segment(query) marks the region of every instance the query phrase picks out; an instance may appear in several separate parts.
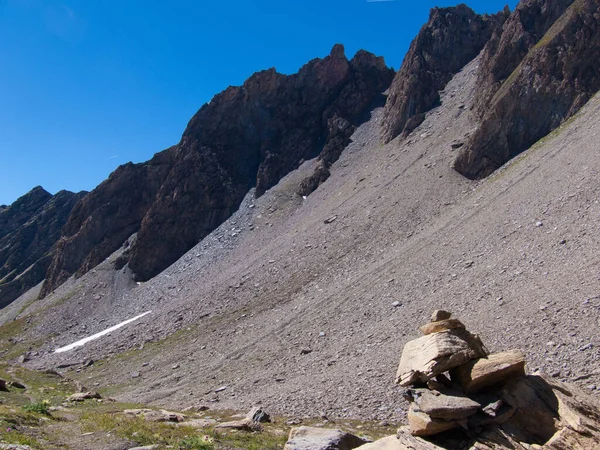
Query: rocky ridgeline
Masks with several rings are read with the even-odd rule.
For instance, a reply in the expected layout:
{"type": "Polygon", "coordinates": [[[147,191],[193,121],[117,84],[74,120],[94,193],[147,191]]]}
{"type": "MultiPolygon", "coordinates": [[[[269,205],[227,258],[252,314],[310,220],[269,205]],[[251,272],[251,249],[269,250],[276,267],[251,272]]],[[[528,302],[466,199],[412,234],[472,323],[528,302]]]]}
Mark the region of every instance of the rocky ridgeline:
{"type": "Polygon", "coordinates": [[[342,431],[321,428],[301,427],[292,430],[285,450],[344,450],[348,449],[379,450],[502,449],[524,450],[545,449],[549,450],[600,449],[600,404],[573,386],[558,382],[539,373],[527,375],[525,371],[525,356],[519,349],[490,355],[478,336],[471,334],[459,320],[451,318],[451,313],[439,310],[434,312],[431,322],[419,328],[423,336],[407,343],[404,348],[396,376],[396,383],[405,388],[404,395],[409,402],[408,425],[400,428],[397,434],[371,443],[342,431]]]}

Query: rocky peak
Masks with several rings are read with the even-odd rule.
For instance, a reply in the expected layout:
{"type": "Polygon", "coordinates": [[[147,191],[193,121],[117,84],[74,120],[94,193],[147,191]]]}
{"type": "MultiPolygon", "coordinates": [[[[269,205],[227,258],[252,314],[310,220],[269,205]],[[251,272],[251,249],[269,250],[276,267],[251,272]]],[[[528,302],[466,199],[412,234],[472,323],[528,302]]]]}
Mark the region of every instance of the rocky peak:
{"type": "Polygon", "coordinates": [[[443,89],[450,79],[480,52],[496,30],[502,26],[507,16],[506,10],[492,16],[486,15],[479,15],[462,3],[455,7],[432,9],[428,21],[413,41],[400,69],[392,83],[385,109],[382,127],[382,135],[384,142],[389,142],[403,132],[407,134],[423,121],[425,113],[438,104],[440,100],[439,91],[443,89]]]}
{"type": "Polygon", "coordinates": [[[600,0],[529,1],[522,3],[506,23],[501,35],[491,41],[485,52],[480,75],[479,111],[482,117],[480,125],[462,150],[455,162],[455,168],[462,174],[470,178],[479,178],[487,176],[510,159],[525,150],[560,125],[562,121],[574,115],[600,88],[600,0]]]}
{"type": "Polygon", "coordinates": [[[49,265],[62,229],[73,207],[87,193],[81,192],[77,194],[63,190],[53,196],[40,187],[36,187],[0,213],[0,222],[4,219],[0,242],[0,308],[11,302],[23,293],[43,280],[49,265]],[[8,219],[4,215],[11,215],[8,219]]]}
{"type": "Polygon", "coordinates": [[[27,222],[32,216],[37,211],[53,196],[39,185],[27,193],[19,198],[12,204],[0,212],[0,238],[1,238],[14,231],[27,222]]]}
{"type": "Polygon", "coordinates": [[[261,195],[297,166],[299,161],[316,157],[328,145],[331,119],[337,117],[353,124],[360,123],[372,103],[379,100],[393,78],[394,72],[386,67],[383,59],[364,51],[358,52],[351,61],[346,58],[343,46],[337,44],[326,58],[312,60],[293,75],[282,75],[272,69],[256,73],[238,87],[229,87],[201,108],[190,121],[179,144],[157,155],[148,163],[124,166],[116,171],[76,207],[66,226],[48,274],[42,294],[48,293],[74,273],[85,273],[114,252],[132,234],[137,232],[137,240],[129,251],[129,266],[140,280],[149,279],[170,265],[230,216],[235,211],[250,188],[255,187],[257,196],[261,195]]]}

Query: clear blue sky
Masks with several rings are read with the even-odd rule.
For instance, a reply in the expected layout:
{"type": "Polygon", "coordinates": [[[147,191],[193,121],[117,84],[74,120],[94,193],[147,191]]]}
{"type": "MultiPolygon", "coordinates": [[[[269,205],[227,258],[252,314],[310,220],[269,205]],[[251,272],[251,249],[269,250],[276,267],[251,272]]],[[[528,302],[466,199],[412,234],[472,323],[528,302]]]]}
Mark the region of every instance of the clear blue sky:
{"type": "MultiPolygon", "coordinates": [[[[398,68],[410,42],[427,19],[430,7],[452,5],[456,2],[426,0],[368,1],[364,0],[218,0],[212,1],[100,0],[0,0],[0,204],[8,204],[38,184],[53,193],[61,189],[90,191],[121,163],[146,161],[155,153],[178,142],[187,122],[202,105],[227,86],[240,84],[255,71],[273,67],[284,73],[293,73],[310,59],[327,55],[335,42],[344,44],[349,58],[361,47],[384,57],[389,65],[398,68]]],[[[513,9],[517,0],[475,0],[466,2],[478,12],[497,12],[507,3],[513,9]]]]}

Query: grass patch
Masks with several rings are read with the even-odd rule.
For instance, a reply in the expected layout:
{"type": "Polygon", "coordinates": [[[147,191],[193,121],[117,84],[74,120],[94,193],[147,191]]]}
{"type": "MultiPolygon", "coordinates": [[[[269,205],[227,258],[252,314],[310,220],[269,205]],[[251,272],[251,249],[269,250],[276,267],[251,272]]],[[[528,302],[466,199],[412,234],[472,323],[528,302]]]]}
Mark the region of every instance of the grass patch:
{"type": "Polygon", "coordinates": [[[29,403],[22,408],[26,411],[35,413],[47,416],[51,416],[49,408],[50,406],[50,401],[46,400],[42,400],[41,402],[29,403]]]}

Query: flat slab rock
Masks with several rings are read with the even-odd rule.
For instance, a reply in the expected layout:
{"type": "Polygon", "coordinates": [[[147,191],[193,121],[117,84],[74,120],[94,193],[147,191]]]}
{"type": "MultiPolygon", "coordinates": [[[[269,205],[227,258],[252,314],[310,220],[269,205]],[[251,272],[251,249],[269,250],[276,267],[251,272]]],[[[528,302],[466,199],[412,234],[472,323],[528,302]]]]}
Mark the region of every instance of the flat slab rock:
{"type": "Polygon", "coordinates": [[[457,381],[467,394],[475,394],[493,386],[515,377],[525,376],[525,356],[520,350],[515,350],[491,355],[486,358],[476,359],[452,370],[451,375],[452,379],[457,381]]]}
{"type": "Polygon", "coordinates": [[[315,427],[303,426],[291,429],[288,441],[284,447],[284,450],[351,450],[364,445],[367,441],[338,429],[319,428],[315,427]]]}
{"type": "Polygon", "coordinates": [[[427,335],[448,330],[455,329],[466,329],[465,325],[457,319],[445,319],[443,320],[435,321],[422,326],[418,329],[425,335],[427,335]]]}
{"type": "Polygon", "coordinates": [[[436,376],[461,365],[471,360],[487,356],[488,353],[478,336],[473,335],[464,329],[454,329],[436,333],[430,334],[408,342],[404,347],[396,377],[396,382],[405,387],[410,386],[417,382],[426,382],[436,376]]]}
{"type": "Polygon", "coordinates": [[[419,410],[434,418],[450,420],[463,419],[475,414],[481,407],[479,403],[458,392],[450,391],[442,393],[425,389],[416,389],[411,391],[412,396],[415,404],[419,410]]]}
{"type": "Polygon", "coordinates": [[[421,411],[413,404],[409,409],[407,416],[408,424],[410,429],[410,433],[414,436],[432,436],[461,426],[467,422],[464,419],[460,420],[449,420],[434,418],[421,411]]]}

